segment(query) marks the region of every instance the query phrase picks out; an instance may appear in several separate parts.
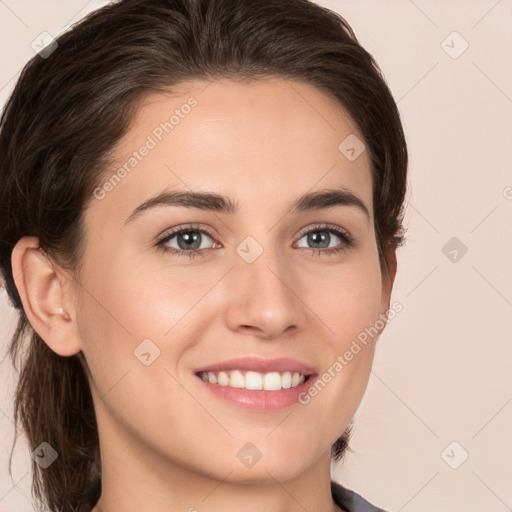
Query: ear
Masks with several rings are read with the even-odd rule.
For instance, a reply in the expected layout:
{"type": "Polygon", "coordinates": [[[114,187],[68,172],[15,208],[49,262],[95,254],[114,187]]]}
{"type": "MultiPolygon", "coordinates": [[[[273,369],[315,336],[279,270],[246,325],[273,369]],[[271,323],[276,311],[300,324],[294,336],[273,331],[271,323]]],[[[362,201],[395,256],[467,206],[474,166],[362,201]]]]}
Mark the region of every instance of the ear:
{"type": "Polygon", "coordinates": [[[59,272],[41,248],[37,237],[22,237],[12,250],[11,261],[14,281],[21,299],[26,316],[34,329],[50,348],[56,353],[62,356],[70,356],[77,353],[82,349],[76,325],[71,277],[66,277],[63,272],[59,272]]]}
{"type": "Polygon", "coordinates": [[[388,251],[386,256],[388,264],[389,272],[389,276],[383,276],[382,289],[382,303],[383,313],[387,312],[390,307],[390,300],[395,278],[397,270],[397,265],[396,250],[388,251]]]}

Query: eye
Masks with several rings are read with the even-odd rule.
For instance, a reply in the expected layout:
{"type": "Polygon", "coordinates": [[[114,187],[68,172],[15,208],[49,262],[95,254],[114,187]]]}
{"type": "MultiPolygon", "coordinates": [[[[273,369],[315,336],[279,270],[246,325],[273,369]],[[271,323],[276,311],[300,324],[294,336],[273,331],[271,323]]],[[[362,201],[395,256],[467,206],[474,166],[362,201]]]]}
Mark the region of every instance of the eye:
{"type": "Polygon", "coordinates": [[[166,234],[165,236],[158,241],[156,245],[165,253],[171,253],[180,256],[184,256],[189,258],[193,258],[197,255],[205,255],[204,249],[209,248],[204,246],[205,239],[213,240],[213,235],[203,228],[202,230],[197,226],[185,226],[166,234]],[[173,247],[170,243],[175,244],[173,247]]]}
{"type": "MultiPolygon", "coordinates": [[[[208,241],[214,241],[213,235],[208,230],[197,225],[190,225],[178,228],[164,235],[155,245],[165,253],[170,253],[182,257],[193,258],[198,255],[202,256],[206,255],[206,249],[212,248],[208,241]]],[[[331,255],[345,251],[354,246],[354,240],[351,235],[337,226],[323,225],[316,225],[304,233],[299,240],[305,239],[307,244],[314,246],[310,248],[299,245],[298,247],[306,250],[313,254],[318,254],[331,255]],[[334,246],[330,245],[334,242],[334,246]]]]}
{"type": "Polygon", "coordinates": [[[321,225],[317,225],[302,235],[299,241],[305,238],[307,244],[314,246],[308,250],[313,253],[324,253],[333,254],[348,250],[350,248],[354,245],[354,240],[352,236],[337,226],[321,225]],[[334,242],[334,247],[330,244],[334,242]]]}

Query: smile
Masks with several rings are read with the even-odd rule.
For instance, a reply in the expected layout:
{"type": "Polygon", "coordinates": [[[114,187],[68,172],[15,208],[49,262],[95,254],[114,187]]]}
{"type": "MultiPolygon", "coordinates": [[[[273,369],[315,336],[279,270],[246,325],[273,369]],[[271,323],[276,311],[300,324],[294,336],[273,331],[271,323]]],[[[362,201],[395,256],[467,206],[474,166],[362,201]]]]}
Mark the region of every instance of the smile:
{"type": "Polygon", "coordinates": [[[241,388],[249,390],[256,390],[277,391],[283,389],[293,388],[305,382],[307,376],[298,372],[284,371],[286,372],[275,372],[263,373],[252,371],[233,370],[231,371],[218,371],[200,372],[199,375],[204,381],[221,386],[225,386],[235,388],[241,388]]]}

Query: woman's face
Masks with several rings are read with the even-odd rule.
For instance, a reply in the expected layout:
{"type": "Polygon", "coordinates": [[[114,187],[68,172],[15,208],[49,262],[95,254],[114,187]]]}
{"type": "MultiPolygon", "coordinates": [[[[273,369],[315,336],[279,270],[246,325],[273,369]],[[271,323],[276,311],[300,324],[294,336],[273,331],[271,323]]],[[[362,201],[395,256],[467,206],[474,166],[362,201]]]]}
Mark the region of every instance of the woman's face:
{"type": "Polygon", "coordinates": [[[85,211],[86,240],[85,263],[79,278],[77,320],[82,348],[90,370],[104,460],[113,457],[119,462],[133,460],[168,471],[178,468],[234,481],[293,478],[327,458],[332,444],[353,417],[368,382],[377,334],[361,342],[361,333],[376,324],[389,305],[389,290],[383,287],[373,221],[372,187],[369,157],[357,127],[335,102],[315,88],[299,82],[274,79],[245,84],[228,81],[191,81],[169,95],[153,95],[144,101],[130,129],[114,152],[115,162],[85,211]],[[210,194],[217,198],[192,197],[187,194],[210,194]],[[330,199],[316,194],[338,191],[330,199]]]}

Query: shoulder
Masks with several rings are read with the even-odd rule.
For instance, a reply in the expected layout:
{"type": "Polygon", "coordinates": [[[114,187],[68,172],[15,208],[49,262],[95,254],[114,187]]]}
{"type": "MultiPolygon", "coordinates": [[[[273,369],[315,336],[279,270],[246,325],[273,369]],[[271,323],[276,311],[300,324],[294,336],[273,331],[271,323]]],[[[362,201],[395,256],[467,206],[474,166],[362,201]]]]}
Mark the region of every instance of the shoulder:
{"type": "Polygon", "coordinates": [[[358,494],[348,489],[333,481],[331,481],[331,491],[333,499],[338,506],[347,512],[385,512],[383,509],[376,507],[363,498],[358,494]]]}

